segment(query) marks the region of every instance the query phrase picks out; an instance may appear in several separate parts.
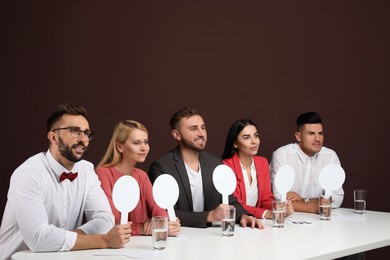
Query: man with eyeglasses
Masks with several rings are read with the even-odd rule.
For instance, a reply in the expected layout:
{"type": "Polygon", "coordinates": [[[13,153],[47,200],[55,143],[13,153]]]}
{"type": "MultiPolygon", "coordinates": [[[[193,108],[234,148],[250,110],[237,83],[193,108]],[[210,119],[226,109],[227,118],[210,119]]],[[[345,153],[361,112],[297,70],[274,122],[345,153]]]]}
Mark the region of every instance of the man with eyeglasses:
{"type": "Polygon", "coordinates": [[[131,234],[130,224],[114,226],[114,218],[107,199],[101,187],[92,163],[82,160],[84,154],[93,136],[93,132],[89,128],[86,110],[80,106],[70,104],[58,105],[56,111],[47,119],[49,147],[48,151],[32,156],[16,169],[11,177],[8,198],[0,230],[0,259],[9,259],[15,252],[28,249],[34,252],[63,251],[96,248],[119,248],[129,241],[131,234]],[[83,222],[84,213],[87,221],[83,222]]]}

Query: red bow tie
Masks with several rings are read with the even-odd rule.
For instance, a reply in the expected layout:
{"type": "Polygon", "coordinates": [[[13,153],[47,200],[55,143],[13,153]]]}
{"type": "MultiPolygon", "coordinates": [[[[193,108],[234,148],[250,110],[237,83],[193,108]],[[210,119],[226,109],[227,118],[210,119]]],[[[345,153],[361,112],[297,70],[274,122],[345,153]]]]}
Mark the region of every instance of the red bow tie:
{"type": "Polygon", "coordinates": [[[61,182],[66,179],[70,179],[68,180],[72,181],[78,176],[78,172],[73,173],[69,173],[63,172],[60,177],[60,182],[61,182]]]}

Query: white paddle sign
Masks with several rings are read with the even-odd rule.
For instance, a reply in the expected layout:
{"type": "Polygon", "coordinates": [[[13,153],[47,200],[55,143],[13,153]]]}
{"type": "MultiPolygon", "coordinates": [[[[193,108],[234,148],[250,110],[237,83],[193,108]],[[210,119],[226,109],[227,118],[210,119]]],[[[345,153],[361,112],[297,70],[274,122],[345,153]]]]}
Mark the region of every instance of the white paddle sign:
{"type": "Polygon", "coordinates": [[[163,174],[158,176],[153,185],[153,191],[152,189],[154,199],[158,206],[167,210],[170,221],[175,221],[176,217],[174,209],[174,205],[176,204],[179,194],[179,188],[177,183],[173,176],[167,174],[163,174]]]}
{"type": "Polygon", "coordinates": [[[126,175],[119,178],[115,183],[112,192],[113,202],[117,210],[121,213],[121,217],[120,224],[124,224],[128,223],[128,213],[134,209],[138,203],[140,195],[140,191],[139,186],[136,180],[131,176],[126,175]]]}
{"type": "Polygon", "coordinates": [[[275,179],[275,186],[279,193],[281,193],[282,197],[282,201],[286,201],[286,196],[287,192],[291,189],[294,183],[295,175],[294,169],[289,165],[283,165],[283,166],[279,168],[276,174],[275,179]]]}
{"type": "Polygon", "coordinates": [[[222,164],[216,167],[213,172],[213,181],[214,185],[219,193],[222,194],[222,203],[225,204],[229,204],[228,197],[231,194],[235,191],[236,187],[236,177],[233,171],[229,166],[222,164]]]}
{"type": "Polygon", "coordinates": [[[329,164],[322,169],[319,174],[319,181],[320,185],[325,191],[325,197],[328,198],[332,195],[332,192],[336,190],[340,187],[341,187],[345,180],[345,173],[343,169],[340,165],[333,164],[329,164]]]}

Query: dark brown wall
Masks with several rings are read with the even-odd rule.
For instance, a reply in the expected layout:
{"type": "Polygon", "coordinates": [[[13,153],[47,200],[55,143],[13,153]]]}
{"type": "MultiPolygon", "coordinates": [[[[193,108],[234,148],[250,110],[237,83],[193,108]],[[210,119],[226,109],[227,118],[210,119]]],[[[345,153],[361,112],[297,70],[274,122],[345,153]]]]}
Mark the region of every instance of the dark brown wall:
{"type": "Polygon", "coordinates": [[[176,145],[170,135],[168,120],[174,111],[186,105],[196,106],[204,114],[209,134],[208,150],[221,155],[228,127],[239,117],[249,117],[258,124],[262,141],[259,153],[270,160],[273,149],[294,141],[295,119],[299,113],[311,110],[319,111],[324,119],[327,146],[336,150],[346,172],[344,207],[352,207],[352,191],[355,187],[368,189],[368,210],[390,211],[390,203],[386,202],[384,192],[388,190],[389,177],[386,165],[390,142],[387,136],[389,101],[385,91],[389,84],[390,8],[389,1],[190,1],[113,1],[95,1],[70,3],[66,1],[12,1],[0,3],[1,55],[0,60],[2,160],[1,164],[0,215],[5,205],[9,179],[14,169],[31,155],[47,149],[45,120],[58,103],[69,102],[81,104],[90,112],[90,123],[96,134],[86,158],[96,164],[104,152],[114,126],[119,120],[134,119],[143,122],[150,131],[151,149],[147,162],[139,166],[147,171],[151,161],[176,145]]]}

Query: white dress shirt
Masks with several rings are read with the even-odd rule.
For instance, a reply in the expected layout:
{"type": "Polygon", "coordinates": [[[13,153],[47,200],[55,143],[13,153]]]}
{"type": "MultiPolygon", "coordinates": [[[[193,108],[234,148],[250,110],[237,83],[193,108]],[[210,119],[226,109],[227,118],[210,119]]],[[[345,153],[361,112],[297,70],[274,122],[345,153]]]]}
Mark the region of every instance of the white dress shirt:
{"type": "MultiPolygon", "coordinates": [[[[258,201],[259,195],[258,197],[259,192],[258,188],[257,175],[256,167],[255,166],[254,161],[253,159],[250,167],[252,180],[252,183],[249,182],[249,178],[246,170],[244,166],[240,163],[244,180],[246,195],[246,205],[250,206],[255,207],[258,201]]],[[[264,219],[266,215],[268,210],[264,210],[262,217],[264,219]]]]}
{"type": "Polygon", "coordinates": [[[250,168],[251,172],[250,172],[252,180],[251,184],[249,180],[248,174],[244,166],[240,163],[244,180],[245,187],[246,191],[246,204],[250,206],[255,207],[257,203],[258,199],[258,191],[257,176],[257,172],[254,163],[253,159],[250,168]]]}
{"type": "MultiPolygon", "coordinates": [[[[293,143],[281,147],[273,153],[270,166],[271,174],[271,179],[273,192],[276,197],[280,197],[282,195],[276,189],[274,181],[276,173],[280,167],[287,164],[293,167],[295,174],[295,180],[293,186],[290,191],[296,192],[303,198],[319,198],[324,192],[319,183],[319,173],[324,167],[330,164],[335,164],[340,165],[339,159],[336,153],[331,149],[324,147],[317,153],[311,157],[308,156],[302,151],[297,143],[293,143]]],[[[332,192],[332,200],[334,200],[333,207],[335,208],[340,207],[343,200],[344,194],[342,187],[332,192]]]]}
{"type": "Polygon", "coordinates": [[[69,251],[76,243],[77,233],[70,230],[81,229],[87,234],[105,234],[114,226],[114,218],[107,199],[101,187],[92,163],[84,160],[76,162],[71,172],[78,172],[78,176],[72,183],[67,179],[62,182],[59,181],[59,176],[64,172],[68,172],[62,165],[55,160],[49,151],[32,156],[15,170],[11,177],[7,201],[0,230],[0,259],[7,259],[17,251],[29,249],[35,252],[50,251],[69,251]],[[82,225],[83,212],[88,222],[82,225]]]}
{"type": "Polygon", "coordinates": [[[185,163],[185,165],[187,172],[190,184],[193,204],[193,211],[196,212],[203,212],[204,210],[204,201],[203,184],[200,163],[199,164],[199,168],[198,172],[197,172],[192,169],[185,163]]]}

